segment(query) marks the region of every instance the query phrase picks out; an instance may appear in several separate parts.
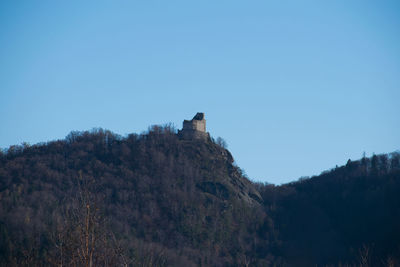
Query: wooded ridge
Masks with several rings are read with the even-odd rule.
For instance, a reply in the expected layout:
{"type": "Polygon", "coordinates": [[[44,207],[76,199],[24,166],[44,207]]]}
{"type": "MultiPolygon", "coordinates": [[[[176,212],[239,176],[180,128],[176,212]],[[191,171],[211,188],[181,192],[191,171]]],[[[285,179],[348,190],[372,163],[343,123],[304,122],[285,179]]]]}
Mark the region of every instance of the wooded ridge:
{"type": "Polygon", "coordinates": [[[337,167],[316,176],[279,186],[251,181],[235,163],[223,140],[181,140],[172,126],[152,126],[143,134],[132,134],[122,137],[103,129],[81,132],[72,132],[63,140],[34,145],[12,146],[0,153],[0,266],[7,266],[340,266],[400,266],[400,153],[385,154],[348,162],[345,166],[337,167]]]}

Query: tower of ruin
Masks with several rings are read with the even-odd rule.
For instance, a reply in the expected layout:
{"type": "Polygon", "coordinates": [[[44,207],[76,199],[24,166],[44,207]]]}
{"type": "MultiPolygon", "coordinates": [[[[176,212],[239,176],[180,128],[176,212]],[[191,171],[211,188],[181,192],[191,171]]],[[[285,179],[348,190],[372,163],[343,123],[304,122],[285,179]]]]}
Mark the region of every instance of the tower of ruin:
{"type": "Polygon", "coordinates": [[[209,136],[209,135],[206,131],[206,122],[205,118],[204,113],[202,113],[198,112],[193,118],[192,120],[184,120],[183,122],[183,126],[182,130],[178,131],[178,134],[182,139],[187,140],[191,140],[195,139],[200,140],[206,140],[209,136]]]}

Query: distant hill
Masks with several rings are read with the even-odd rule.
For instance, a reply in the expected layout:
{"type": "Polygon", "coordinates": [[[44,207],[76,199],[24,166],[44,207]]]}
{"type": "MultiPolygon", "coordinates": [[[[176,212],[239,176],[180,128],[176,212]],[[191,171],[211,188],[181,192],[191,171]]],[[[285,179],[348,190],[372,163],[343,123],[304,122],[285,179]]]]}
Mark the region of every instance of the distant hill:
{"type": "Polygon", "coordinates": [[[358,266],[396,266],[400,264],[400,156],[396,153],[365,158],[331,170],[315,177],[280,186],[251,182],[235,164],[232,155],[223,146],[223,142],[215,142],[212,138],[193,140],[180,139],[172,126],[153,126],[144,135],[131,134],[124,138],[102,129],[85,132],[72,132],[65,139],[44,144],[13,146],[0,154],[0,266],[86,266],[91,263],[95,266],[317,266],[347,264],[358,266]]]}
{"type": "Polygon", "coordinates": [[[349,160],[346,166],[338,167],[315,177],[280,186],[269,185],[260,187],[266,213],[271,216],[279,232],[278,238],[281,243],[280,254],[290,266],[324,266],[328,264],[335,266],[346,263],[352,266],[400,266],[400,157],[398,153],[387,155],[379,155],[353,162],[349,160]]]}

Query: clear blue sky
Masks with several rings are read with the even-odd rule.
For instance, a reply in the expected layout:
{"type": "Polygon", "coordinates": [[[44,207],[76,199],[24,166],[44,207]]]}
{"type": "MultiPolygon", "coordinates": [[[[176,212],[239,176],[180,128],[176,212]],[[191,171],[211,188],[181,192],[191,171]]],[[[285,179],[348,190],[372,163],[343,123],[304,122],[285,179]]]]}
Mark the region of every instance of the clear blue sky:
{"type": "Polygon", "coordinates": [[[10,1],[0,1],[0,148],[26,141],[30,144],[63,138],[72,130],[88,130],[94,127],[102,127],[122,135],[133,132],[140,133],[153,124],[173,123],[180,128],[183,119],[191,119],[197,111],[206,112],[207,127],[213,137],[224,137],[239,166],[243,168],[251,179],[279,184],[297,179],[302,176],[318,174],[322,171],[344,163],[349,159],[359,159],[364,151],[368,154],[390,152],[400,149],[400,1],[350,1],[128,1],[10,1]]]}

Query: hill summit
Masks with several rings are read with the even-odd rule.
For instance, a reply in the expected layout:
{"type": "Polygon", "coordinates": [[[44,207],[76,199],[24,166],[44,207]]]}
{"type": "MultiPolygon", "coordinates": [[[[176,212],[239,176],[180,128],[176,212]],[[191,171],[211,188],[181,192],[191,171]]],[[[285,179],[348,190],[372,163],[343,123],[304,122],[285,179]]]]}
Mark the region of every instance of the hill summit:
{"type": "MultiPolygon", "coordinates": [[[[71,248],[64,248],[72,251],[81,244],[79,240],[69,241],[53,238],[77,229],[71,226],[83,223],[77,218],[70,218],[71,213],[84,213],[86,207],[77,202],[83,193],[88,194],[99,210],[99,217],[107,218],[107,223],[98,223],[97,231],[112,233],[124,249],[125,256],[145,265],[149,258],[159,258],[158,266],[165,259],[169,264],[186,266],[202,264],[215,266],[235,263],[250,248],[246,240],[253,238],[247,228],[248,223],[263,224],[266,215],[262,208],[262,198],[255,185],[242,175],[241,169],[236,166],[230,152],[216,143],[210,138],[201,138],[193,129],[195,139],[188,139],[189,134],[184,127],[182,136],[172,126],[162,126],[152,126],[147,133],[141,135],[131,134],[124,138],[100,129],[89,132],[71,132],[66,139],[33,146],[13,147],[1,157],[0,165],[1,211],[0,215],[1,239],[0,263],[8,265],[47,265],[49,257],[56,262],[65,254],[63,261],[71,265],[76,264],[70,259],[79,257],[55,249],[55,243],[70,243],[71,248]]],[[[104,264],[98,257],[96,265],[104,264]]],[[[106,252],[98,249],[100,255],[106,252]]],[[[202,122],[195,117],[193,121],[202,122]]]]}

